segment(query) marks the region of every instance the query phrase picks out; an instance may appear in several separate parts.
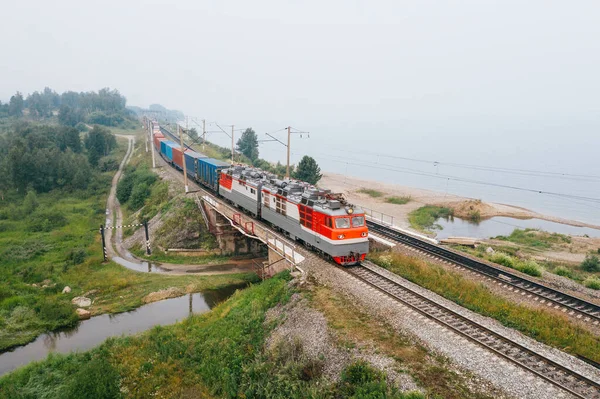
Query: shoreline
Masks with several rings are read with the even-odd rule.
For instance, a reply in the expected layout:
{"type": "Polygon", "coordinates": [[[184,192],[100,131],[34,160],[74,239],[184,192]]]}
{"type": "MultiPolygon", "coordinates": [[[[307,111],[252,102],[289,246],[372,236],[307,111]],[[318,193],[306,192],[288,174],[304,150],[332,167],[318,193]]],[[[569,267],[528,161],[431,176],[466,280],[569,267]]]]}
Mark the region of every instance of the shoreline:
{"type": "Polygon", "coordinates": [[[520,206],[490,202],[486,202],[476,199],[424,189],[380,182],[354,177],[350,177],[335,173],[325,172],[318,184],[335,192],[341,192],[349,202],[384,213],[393,217],[396,224],[400,227],[411,228],[408,218],[409,213],[425,205],[432,205],[452,208],[455,212],[455,217],[468,220],[468,213],[478,211],[482,221],[497,217],[508,217],[522,220],[533,219],[539,219],[551,222],[578,227],[583,227],[600,230],[600,226],[589,223],[539,213],[520,206]],[[385,196],[402,196],[412,198],[407,204],[399,205],[388,203],[384,201],[385,196]],[[357,191],[362,188],[377,190],[385,194],[381,197],[373,197],[357,191]]]}

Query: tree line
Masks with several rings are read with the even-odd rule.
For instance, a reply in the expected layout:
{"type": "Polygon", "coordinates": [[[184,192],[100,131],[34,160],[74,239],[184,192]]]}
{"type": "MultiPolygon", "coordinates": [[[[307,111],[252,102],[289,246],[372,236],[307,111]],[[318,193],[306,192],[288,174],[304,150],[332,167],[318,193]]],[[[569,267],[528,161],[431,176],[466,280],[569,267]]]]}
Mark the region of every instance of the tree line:
{"type": "Polygon", "coordinates": [[[20,122],[13,125],[6,135],[0,135],[0,191],[15,189],[23,193],[29,188],[39,192],[47,192],[57,188],[68,189],[84,189],[88,187],[101,158],[109,154],[117,145],[115,137],[108,129],[96,126],[88,132],[83,144],[78,129],[68,126],[37,125],[25,122],[20,122]]]}
{"type": "MultiPolygon", "coordinates": [[[[258,140],[258,136],[252,128],[248,128],[243,132],[241,137],[237,142],[236,150],[249,159],[254,166],[281,176],[286,173],[286,166],[278,162],[275,166],[267,161],[259,158],[258,140]]],[[[320,168],[314,158],[305,155],[301,160],[296,168],[290,164],[290,172],[293,177],[299,180],[307,182],[314,185],[320,180],[322,176],[320,168]]]]}
{"type": "Polygon", "coordinates": [[[96,92],[80,92],[68,91],[60,94],[47,87],[41,92],[36,91],[25,97],[20,91],[13,95],[7,103],[0,102],[0,118],[14,117],[19,118],[25,115],[34,120],[40,120],[57,116],[60,123],[69,126],[76,126],[80,124],[98,124],[107,126],[134,127],[138,122],[134,113],[126,108],[126,98],[120,94],[118,90],[112,90],[106,87],[96,92]]]}

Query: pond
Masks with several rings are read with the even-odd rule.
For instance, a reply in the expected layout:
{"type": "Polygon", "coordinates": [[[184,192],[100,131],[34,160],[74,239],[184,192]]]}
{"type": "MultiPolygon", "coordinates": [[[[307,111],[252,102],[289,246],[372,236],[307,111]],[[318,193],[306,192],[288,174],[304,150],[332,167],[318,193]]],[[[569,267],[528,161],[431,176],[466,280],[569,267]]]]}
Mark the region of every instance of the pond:
{"type": "Polygon", "coordinates": [[[552,233],[557,233],[582,236],[586,234],[591,237],[600,237],[600,230],[584,227],[579,227],[538,219],[528,219],[524,220],[506,217],[495,217],[475,223],[460,219],[456,217],[448,220],[444,219],[440,219],[435,222],[443,228],[440,230],[436,230],[436,239],[443,239],[451,237],[491,238],[500,235],[510,235],[514,229],[525,229],[527,228],[538,229],[552,233]]]}
{"type": "Polygon", "coordinates": [[[168,325],[184,319],[193,314],[198,314],[206,312],[233,294],[236,289],[245,288],[246,284],[229,286],[221,289],[208,291],[203,293],[195,293],[151,303],[126,313],[100,315],[81,322],[75,327],[71,329],[43,334],[29,344],[18,347],[13,350],[0,354],[0,375],[4,374],[33,361],[43,360],[49,353],[67,353],[73,351],[83,351],[91,349],[110,337],[135,334],[146,330],[158,325],[168,325]]]}

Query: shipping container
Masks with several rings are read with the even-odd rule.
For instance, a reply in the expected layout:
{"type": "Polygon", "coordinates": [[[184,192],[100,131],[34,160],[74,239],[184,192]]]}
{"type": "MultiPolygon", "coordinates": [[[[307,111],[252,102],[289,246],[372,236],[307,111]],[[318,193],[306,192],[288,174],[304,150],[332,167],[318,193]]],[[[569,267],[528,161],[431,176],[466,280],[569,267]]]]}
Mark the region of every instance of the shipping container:
{"type": "Polygon", "coordinates": [[[179,148],[179,145],[172,141],[166,140],[161,142],[161,153],[165,158],[168,162],[173,163],[173,148],[179,148]]]}
{"type": "Polygon", "coordinates": [[[162,133],[156,133],[158,134],[154,134],[154,144],[157,151],[160,151],[161,146],[160,144],[161,140],[165,140],[164,135],[160,134],[162,133]]]}
{"type": "Polygon", "coordinates": [[[194,151],[189,150],[184,153],[184,157],[186,165],[186,171],[188,175],[195,180],[199,180],[198,165],[198,160],[209,157],[205,155],[194,151]]]}
{"type": "Polygon", "coordinates": [[[219,192],[218,191],[219,174],[222,169],[230,167],[230,164],[216,159],[210,158],[204,158],[202,159],[198,159],[199,169],[198,171],[200,182],[215,192],[219,192]]]}
{"type": "Polygon", "coordinates": [[[173,155],[173,162],[177,169],[182,170],[183,170],[183,161],[184,163],[183,154],[184,154],[180,146],[176,147],[173,147],[172,153],[173,155]]]}

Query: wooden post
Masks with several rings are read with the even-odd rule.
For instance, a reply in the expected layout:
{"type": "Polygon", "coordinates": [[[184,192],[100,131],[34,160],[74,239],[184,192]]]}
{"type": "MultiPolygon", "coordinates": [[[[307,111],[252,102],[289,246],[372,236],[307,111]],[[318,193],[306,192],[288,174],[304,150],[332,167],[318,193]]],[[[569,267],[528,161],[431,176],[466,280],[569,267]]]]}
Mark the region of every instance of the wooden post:
{"type": "Polygon", "coordinates": [[[107,260],[107,255],[105,239],[104,226],[105,225],[101,225],[100,227],[100,231],[102,240],[102,244],[103,258],[106,263],[107,260]]]}
{"type": "Polygon", "coordinates": [[[146,221],[144,221],[144,225],[146,242],[146,251],[147,255],[151,255],[150,242],[149,237],[148,222],[146,221]]]}

